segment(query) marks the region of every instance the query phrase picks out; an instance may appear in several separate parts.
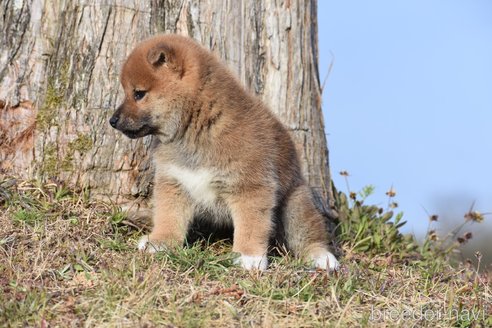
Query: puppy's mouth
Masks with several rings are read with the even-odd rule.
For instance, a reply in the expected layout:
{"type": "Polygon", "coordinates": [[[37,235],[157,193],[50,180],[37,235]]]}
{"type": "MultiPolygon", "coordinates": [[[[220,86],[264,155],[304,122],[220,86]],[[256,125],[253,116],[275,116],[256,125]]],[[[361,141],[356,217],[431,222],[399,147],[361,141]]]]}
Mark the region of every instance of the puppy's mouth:
{"type": "Polygon", "coordinates": [[[152,123],[152,119],[150,115],[145,115],[137,119],[135,118],[125,116],[121,113],[124,107],[121,105],[109,121],[110,125],[114,128],[118,130],[131,139],[135,139],[143,137],[149,135],[157,133],[159,129],[152,123]]]}
{"type": "Polygon", "coordinates": [[[158,133],[156,128],[149,125],[143,125],[143,126],[137,129],[128,129],[122,128],[117,130],[119,130],[124,134],[131,139],[135,139],[150,135],[158,133]]]}

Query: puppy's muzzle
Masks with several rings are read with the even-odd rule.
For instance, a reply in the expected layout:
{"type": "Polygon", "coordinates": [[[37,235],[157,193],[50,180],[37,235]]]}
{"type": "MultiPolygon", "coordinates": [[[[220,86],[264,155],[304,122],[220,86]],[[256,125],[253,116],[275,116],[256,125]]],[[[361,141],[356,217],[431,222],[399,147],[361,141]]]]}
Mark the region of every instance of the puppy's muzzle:
{"type": "Polygon", "coordinates": [[[128,137],[134,139],[157,133],[158,128],[152,124],[152,121],[150,115],[142,115],[139,117],[130,117],[123,112],[123,106],[120,106],[109,120],[109,124],[114,128],[120,131],[128,137]]]}

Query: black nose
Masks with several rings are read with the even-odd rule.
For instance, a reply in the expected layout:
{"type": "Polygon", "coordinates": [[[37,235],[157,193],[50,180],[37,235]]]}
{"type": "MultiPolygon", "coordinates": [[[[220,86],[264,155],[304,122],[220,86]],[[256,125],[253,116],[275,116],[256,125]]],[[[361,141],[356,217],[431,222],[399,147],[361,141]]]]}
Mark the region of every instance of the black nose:
{"type": "Polygon", "coordinates": [[[115,115],[111,117],[109,121],[110,125],[114,128],[116,128],[116,125],[119,119],[119,118],[120,117],[115,115]]]}

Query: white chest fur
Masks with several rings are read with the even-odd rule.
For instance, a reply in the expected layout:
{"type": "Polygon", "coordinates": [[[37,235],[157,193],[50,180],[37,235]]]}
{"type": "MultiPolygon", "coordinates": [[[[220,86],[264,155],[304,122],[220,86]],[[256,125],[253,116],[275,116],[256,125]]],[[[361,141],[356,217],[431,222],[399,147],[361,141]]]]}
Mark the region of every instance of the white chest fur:
{"type": "Polygon", "coordinates": [[[193,170],[175,165],[165,165],[165,171],[166,175],[178,181],[182,186],[196,202],[205,205],[212,205],[215,201],[217,197],[217,190],[213,186],[214,175],[210,170],[202,169],[193,170]]]}

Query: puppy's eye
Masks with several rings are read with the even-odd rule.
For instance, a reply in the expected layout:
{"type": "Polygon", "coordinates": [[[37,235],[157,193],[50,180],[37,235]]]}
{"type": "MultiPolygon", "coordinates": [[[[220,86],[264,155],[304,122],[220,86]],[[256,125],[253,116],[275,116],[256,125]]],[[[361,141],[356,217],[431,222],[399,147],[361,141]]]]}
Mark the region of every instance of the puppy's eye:
{"type": "Polygon", "coordinates": [[[134,93],[134,97],[135,101],[138,101],[142,99],[146,95],[146,91],[140,90],[135,90],[134,93]]]}

